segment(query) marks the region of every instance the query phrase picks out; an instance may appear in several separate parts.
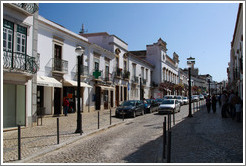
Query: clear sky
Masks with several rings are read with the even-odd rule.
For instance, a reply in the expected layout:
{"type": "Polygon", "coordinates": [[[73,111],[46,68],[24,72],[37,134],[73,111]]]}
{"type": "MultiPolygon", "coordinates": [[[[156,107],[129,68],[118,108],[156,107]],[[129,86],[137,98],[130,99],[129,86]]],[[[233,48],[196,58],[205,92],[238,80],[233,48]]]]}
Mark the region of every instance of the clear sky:
{"type": "Polygon", "coordinates": [[[83,23],[88,33],[101,32],[107,32],[116,35],[127,43],[129,51],[140,50],[145,50],[147,45],[155,43],[160,38],[167,42],[167,54],[172,58],[173,52],[178,53],[180,60],[179,67],[183,68],[187,67],[187,58],[191,56],[196,59],[195,67],[199,68],[199,74],[211,74],[214,81],[221,81],[227,79],[226,69],[230,58],[230,44],[232,40],[235,26],[238,8],[238,3],[180,3],[112,3],[114,2],[106,3],[44,3],[40,2],[39,10],[39,14],[45,18],[55,22],[78,34],[83,23]]]}

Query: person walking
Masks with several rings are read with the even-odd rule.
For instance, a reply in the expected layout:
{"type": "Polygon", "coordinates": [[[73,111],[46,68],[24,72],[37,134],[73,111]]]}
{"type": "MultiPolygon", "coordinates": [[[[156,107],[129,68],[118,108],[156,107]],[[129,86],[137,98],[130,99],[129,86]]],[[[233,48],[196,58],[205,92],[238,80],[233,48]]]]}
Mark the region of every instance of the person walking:
{"type": "Polygon", "coordinates": [[[63,102],[64,112],[63,112],[65,115],[66,117],[68,112],[69,106],[69,102],[67,97],[65,97],[63,102]]]}
{"type": "Polygon", "coordinates": [[[206,105],[208,113],[210,113],[211,107],[211,102],[210,95],[208,95],[206,99],[206,105]]]}
{"type": "Polygon", "coordinates": [[[212,108],[214,114],[216,111],[216,106],[217,100],[215,94],[213,94],[212,99],[212,108]]]}
{"type": "Polygon", "coordinates": [[[236,93],[236,101],[235,105],[236,117],[237,122],[240,122],[241,121],[241,117],[242,105],[242,101],[240,97],[239,98],[238,93],[236,93]]]}
{"type": "Polygon", "coordinates": [[[229,98],[229,101],[228,102],[230,106],[230,114],[232,119],[234,119],[236,114],[235,106],[237,98],[237,97],[234,93],[234,91],[231,91],[229,98]]]}
{"type": "Polygon", "coordinates": [[[228,97],[227,96],[227,92],[224,90],[221,96],[221,100],[220,98],[221,102],[221,106],[222,104],[221,111],[222,118],[227,118],[226,112],[227,112],[226,108],[227,110],[227,103],[228,97]]]}

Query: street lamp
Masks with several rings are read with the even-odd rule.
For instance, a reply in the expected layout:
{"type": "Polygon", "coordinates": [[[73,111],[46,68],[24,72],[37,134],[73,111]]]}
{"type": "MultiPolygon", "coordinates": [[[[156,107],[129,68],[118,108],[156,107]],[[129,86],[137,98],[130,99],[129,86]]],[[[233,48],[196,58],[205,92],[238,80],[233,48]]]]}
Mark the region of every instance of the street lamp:
{"type": "Polygon", "coordinates": [[[187,58],[187,62],[189,74],[189,113],[188,117],[193,117],[191,111],[191,69],[195,63],[195,58],[189,57],[191,58],[187,58]]]}
{"type": "Polygon", "coordinates": [[[140,100],[142,100],[142,87],[141,74],[139,74],[140,82],[140,100]]]}
{"type": "Polygon", "coordinates": [[[208,78],[209,88],[209,96],[211,96],[210,93],[210,81],[211,83],[210,78],[208,78]]]}
{"type": "Polygon", "coordinates": [[[77,128],[75,132],[75,133],[79,133],[81,134],[83,133],[82,128],[82,115],[80,109],[80,82],[81,68],[82,70],[82,74],[83,72],[83,56],[84,50],[81,46],[77,46],[75,50],[75,51],[77,54],[78,55],[77,58],[78,63],[77,68],[77,128]],[[82,64],[82,68],[81,66],[82,64]]]}

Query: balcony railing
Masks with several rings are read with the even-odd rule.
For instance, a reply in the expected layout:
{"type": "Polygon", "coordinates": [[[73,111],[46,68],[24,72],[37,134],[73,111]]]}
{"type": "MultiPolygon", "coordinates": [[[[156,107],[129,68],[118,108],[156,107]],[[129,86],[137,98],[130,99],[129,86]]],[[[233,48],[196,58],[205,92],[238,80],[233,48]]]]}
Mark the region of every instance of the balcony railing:
{"type": "Polygon", "coordinates": [[[145,79],[141,79],[144,81],[142,83],[144,84],[142,85],[146,85],[147,80],[145,79]]]}
{"type": "Polygon", "coordinates": [[[34,57],[29,56],[25,54],[15,52],[11,52],[3,51],[3,66],[5,69],[9,69],[14,70],[26,72],[34,74],[37,72],[37,65],[34,57]]]}
{"type": "Polygon", "coordinates": [[[88,76],[89,74],[89,67],[88,66],[84,66],[82,67],[81,65],[80,73],[81,71],[81,76],[88,76]]]}
{"type": "Polygon", "coordinates": [[[23,9],[28,12],[28,13],[33,14],[37,11],[38,11],[39,8],[38,7],[36,3],[12,3],[15,5],[23,9]]]}
{"type": "Polygon", "coordinates": [[[123,79],[128,79],[129,81],[130,73],[130,72],[125,70],[123,73],[123,79]]]}
{"type": "Polygon", "coordinates": [[[104,81],[109,81],[107,82],[114,80],[112,78],[112,74],[110,73],[106,73],[104,79],[104,81]]]}
{"type": "Polygon", "coordinates": [[[57,71],[65,73],[69,72],[68,71],[68,61],[62,60],[57,58],[53,58],[52,61],[52,67],[53,71],[57,71]]]}
{"type": "Polygon", "coordinates": [[[138,77],[137,76],[133,76],[132,79],[132,83],[138,84],[138,77]]]}

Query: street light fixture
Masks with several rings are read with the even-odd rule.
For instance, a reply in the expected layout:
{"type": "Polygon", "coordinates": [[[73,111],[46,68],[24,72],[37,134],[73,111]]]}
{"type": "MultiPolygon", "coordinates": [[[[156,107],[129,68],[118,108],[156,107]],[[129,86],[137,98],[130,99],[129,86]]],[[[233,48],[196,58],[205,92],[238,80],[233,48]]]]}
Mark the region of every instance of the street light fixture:
{"type": "Polygon", "coordinates": [[[77,68],[77,128],[75,132],[75,133],[79,133],[81,134],[83,133],[82,128],[82,115],[80,109],[80,82],[81,68],[82,70],[82,74],[83,72],[83,56],[84,50],[81,46],[77,46],[75,50],[75,51],[77,54],[78,55],[77,58],[78,63],[77,68]]]}
{"type": "Polygon", "coordinates": [[[193,117],[191,111],[191,69],[195,63],[195,58],[189,57],[191,58],[187,58],[187,62],[189,74],[189,113],[188,117],[193,117]]]}

